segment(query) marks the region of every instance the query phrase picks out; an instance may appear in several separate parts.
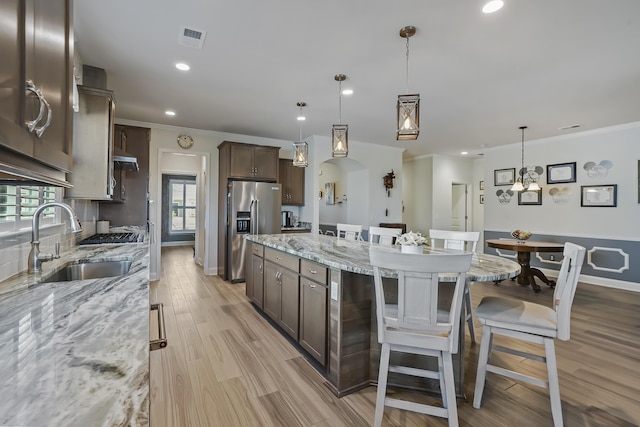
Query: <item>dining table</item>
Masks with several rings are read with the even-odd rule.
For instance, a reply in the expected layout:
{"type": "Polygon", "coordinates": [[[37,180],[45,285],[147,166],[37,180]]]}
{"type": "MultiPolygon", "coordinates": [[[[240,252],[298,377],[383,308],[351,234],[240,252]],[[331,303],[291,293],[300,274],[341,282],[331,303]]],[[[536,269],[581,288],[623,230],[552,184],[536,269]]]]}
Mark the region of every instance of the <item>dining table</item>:
{"type": "Polygon", "coordinates": [[[541,291],[541,287],[535,282],[535,276],[551,288],[555,287],[555,281],[548,278],[541,270],[530,265],[531,255],[532,252],[562,252],[564,249],[564,243],[529,240],[505,239],[490,239],[485,241],[488,247],[513,251],[517,253],[516,257],[517,261],[521,267],[521,271],[517,277],[517,283],[524,286],[530,286],[536,293],[541,291]]]}

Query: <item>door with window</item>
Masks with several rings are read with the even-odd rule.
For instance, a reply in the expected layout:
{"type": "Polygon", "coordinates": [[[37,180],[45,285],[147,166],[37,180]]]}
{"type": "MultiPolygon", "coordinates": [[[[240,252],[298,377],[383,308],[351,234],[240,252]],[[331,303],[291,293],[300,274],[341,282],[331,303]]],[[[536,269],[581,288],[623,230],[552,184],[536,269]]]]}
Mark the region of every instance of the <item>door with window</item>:
{"type": "Polygon", "coordinates": [[[162,234],[161,239],[162,243],[172,244],[191,244],[195,241],[196,223],[196,213],[197,207],[196,200],[197,196],[196,177],[187,175],[175,175],[163,174],[162,209],[162,234]]]}

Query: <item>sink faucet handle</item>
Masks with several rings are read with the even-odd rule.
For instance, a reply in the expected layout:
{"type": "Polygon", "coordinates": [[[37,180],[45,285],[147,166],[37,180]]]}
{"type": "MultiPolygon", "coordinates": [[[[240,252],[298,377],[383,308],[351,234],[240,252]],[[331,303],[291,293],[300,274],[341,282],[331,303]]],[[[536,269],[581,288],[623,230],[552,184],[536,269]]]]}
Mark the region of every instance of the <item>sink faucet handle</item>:
{"type": "Polygon", "coordinates": [[[60,242],[56,242],[55,245],[55,258],[59,258],[60,256],[60,242]]]}

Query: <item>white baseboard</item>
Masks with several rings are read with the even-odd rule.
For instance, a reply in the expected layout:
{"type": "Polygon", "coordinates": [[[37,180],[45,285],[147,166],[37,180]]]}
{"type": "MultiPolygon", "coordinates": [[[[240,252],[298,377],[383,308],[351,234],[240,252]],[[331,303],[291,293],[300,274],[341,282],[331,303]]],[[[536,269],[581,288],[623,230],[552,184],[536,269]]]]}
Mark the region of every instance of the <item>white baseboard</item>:
{"type": "Polygon", "coordinates": [[[195,242],[191,241],[176,241],[174,242],[162,242],[161,245],[162,247],[166,247],[185,246],[194,246],[195,242]]]}
{"type": "MultiPolygon", "coordinates": [[[[590,284],[606,287],[630,291],[635,292],[640,292],[640,283],[624,281],[613,279],[599,277],[580,274],[579,282],[590,284]]],[[[558,271],[549,269],[539,268],[547,277],[557,278],[558,271]]]]}

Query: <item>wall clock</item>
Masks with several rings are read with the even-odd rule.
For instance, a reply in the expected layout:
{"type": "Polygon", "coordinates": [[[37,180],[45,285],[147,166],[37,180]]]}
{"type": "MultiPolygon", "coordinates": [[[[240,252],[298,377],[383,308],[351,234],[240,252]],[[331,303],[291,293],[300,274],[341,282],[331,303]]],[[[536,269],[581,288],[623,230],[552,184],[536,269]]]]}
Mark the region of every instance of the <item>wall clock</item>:
{"type": "Polygon", "coordinates": [[[177,137],[177,142],[180,147],[184,149],[188,149],[192,147],[194,141],[192,137],[188,135],[181,135],[177,137]]]}

